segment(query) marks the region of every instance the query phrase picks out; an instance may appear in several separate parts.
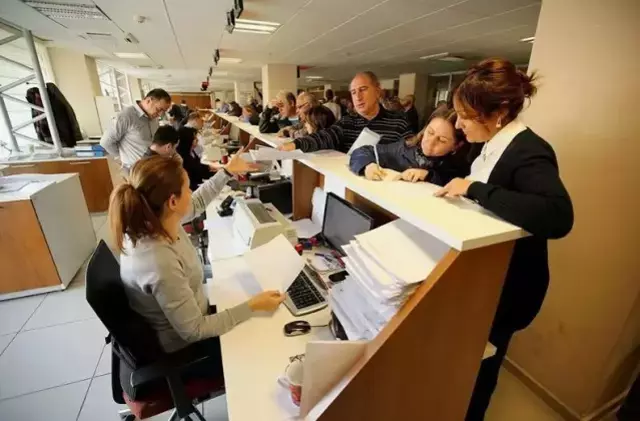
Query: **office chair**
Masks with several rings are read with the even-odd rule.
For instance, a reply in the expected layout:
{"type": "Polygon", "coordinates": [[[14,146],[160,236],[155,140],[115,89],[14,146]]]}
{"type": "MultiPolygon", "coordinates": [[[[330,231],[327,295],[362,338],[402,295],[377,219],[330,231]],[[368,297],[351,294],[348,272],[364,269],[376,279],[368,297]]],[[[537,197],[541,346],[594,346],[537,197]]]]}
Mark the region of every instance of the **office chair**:
{"type": "Polygon", "coordinates": [[[129,409],[119,413],[122,420],[129,421],[148,418],[174,408],[169,421],[187,420],[192,421],[192,416],[201,421],[206,421],[195,405],[224,393],[224,379],[200,379],[184,382],[181,377],[186,369],[203,360],[180,352],[169,354],[163,351],[154,331],[143,318],[130,307],[120,275],[119,265],[105,242],[101,240],[90,259],[86,274],[86,299],[109,333],[105,341],[112,346],[112,369],[111,373],[113,398],[116,403],[128,405],[129,409]]]}

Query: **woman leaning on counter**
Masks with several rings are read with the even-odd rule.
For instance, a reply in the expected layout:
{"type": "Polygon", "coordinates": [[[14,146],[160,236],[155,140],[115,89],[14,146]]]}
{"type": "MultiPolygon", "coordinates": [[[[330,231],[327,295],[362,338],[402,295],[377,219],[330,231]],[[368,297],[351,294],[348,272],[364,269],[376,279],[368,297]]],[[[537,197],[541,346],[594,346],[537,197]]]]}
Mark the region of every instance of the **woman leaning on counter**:
{"type": "Polygon", "coordinates": [[[465,420],[472,421],[482,420],[496,386],[500,367],[513,334],[529,325],[539,311],[549,283],[547,240],[561,238],[569,233],[573,224],[573,210],[571,200],[560,178],[556,156],[551,146],[517,118],[526,100],[536,93],[535,75],[528,75],[516,68],[511,62],[500,59],[488,59],[472,67],[454,92],[453,103],[458,116],[456,127],[463,130],[469,142],[484,143],[481,153],[472,163],[470,176],[463,178],[455,178],[435,195],[449,197],[466,196],[503,219],[528,231],[532,235],[516,241],[489,339],[497,348],[496,356],[482,362],[465,420]]]}

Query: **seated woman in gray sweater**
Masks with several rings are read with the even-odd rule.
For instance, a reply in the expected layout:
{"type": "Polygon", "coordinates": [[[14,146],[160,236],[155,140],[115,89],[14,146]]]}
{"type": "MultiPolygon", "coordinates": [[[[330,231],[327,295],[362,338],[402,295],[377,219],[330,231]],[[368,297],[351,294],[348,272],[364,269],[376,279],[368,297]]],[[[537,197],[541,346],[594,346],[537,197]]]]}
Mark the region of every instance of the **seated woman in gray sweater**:
{"type": "Polygon", "coordinates": [[[159,341],[166,352],[173,352],[194,346],[201,350],[208,349],[211,354],[220,354],[218,337],[252,316],[254,311],[275,311],[285,297],[277,291],[266,291],[239,305],[216,314],[209,314],[209,306],[205,292],[203,269],[196,251],[181,224],[204,212],[205,208],[219,193],[232,176],[254,169],[236,154],[226,166],[192,193],[189,187],[189,179],[179,160],[175,158],[154,156],[140,160],[134,165],[128,182],[118,186],[112,194],[109,209],[110,228],[117,247],[120,251],[121,276],[132,308],[144,317],[157,333],[159,341]]]}

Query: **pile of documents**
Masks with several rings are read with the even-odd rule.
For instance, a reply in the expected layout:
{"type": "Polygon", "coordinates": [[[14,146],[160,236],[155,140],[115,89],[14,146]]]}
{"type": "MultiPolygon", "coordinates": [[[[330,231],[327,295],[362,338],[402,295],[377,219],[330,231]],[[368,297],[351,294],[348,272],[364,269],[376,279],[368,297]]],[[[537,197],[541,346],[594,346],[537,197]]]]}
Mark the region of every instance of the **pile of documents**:
{"type": "Polygon", "coordinates": [[[431,272],[449,249],[446,244],[403,220],[398,219],[369,232],[356,236],[355,240],[343,247],[347,255],[344,260],[349,276],[342,282],[332,287],[329,298],[332,309],[340,321],[347,335],[350,340],[370,340],[376,336],[395,314],[417,287],[431,272]]]}

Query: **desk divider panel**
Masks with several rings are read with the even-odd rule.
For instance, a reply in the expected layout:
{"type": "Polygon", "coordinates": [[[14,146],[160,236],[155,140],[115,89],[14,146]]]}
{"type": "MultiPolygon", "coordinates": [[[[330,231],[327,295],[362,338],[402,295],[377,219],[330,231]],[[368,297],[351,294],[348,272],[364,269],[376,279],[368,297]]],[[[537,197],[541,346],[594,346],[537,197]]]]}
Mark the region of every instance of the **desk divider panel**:
{"type": "MultiPolygon", "coordinates": [[[[341,382],[319,402],[313,413],[322,421],[428,420],[433,421],[463,421],[496,310],[514,242],[512,241],[462,252],[451,249],[387,325],[368,345],[365,354],[348,372],[341,382]]],[[[323,175],[299,161],[293,161],[293,206],[294,220],[311,216],[311,200],[314,188],[323,186],[323,175]]],[[[395,215],[347,188],[344,198],[382,223],[395,219],[395,215]]]]}

